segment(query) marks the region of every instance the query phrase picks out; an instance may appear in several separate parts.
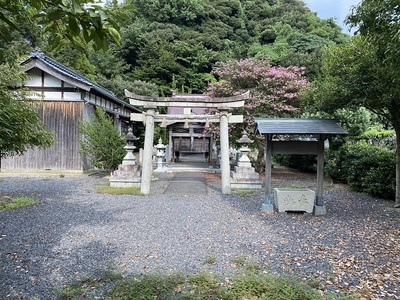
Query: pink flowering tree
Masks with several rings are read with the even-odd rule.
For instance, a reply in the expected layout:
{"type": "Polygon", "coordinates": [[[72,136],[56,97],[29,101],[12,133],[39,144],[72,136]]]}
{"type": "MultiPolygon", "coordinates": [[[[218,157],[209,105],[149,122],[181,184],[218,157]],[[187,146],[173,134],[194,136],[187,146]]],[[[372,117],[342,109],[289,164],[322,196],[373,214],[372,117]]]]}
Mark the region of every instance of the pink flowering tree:
{"type": "MultiPolygon", "coordinates": [[[[232,145],[240,138],[244,128],[250,136],[254,133],[255,127],[254,118],[289,117],[298,117],[300,113],[301,96],[300,91],[309,84],[304,75],[305,69],[300,67],[279,67],[271,66],[268,60],[243,59],[237,61],[217,62],[216,67],[211,73],[220,80],[209,84],[208,95],[215,97],[224,97],[242,94],[247,91],[251,91],[251,99],[245,101],[245,107],[232,110],[232,114],[242,114],[244,117],[244,124],[230,124],[230,141],[232,145]]],[[[258,149],[258,162],[261,162],[264,155],[264,150],[265,142],[259,137],[253,136],[254,144],[258,149]]],[[[219,133],[217,127],[209,127],[217,136],[219,133]]]]}

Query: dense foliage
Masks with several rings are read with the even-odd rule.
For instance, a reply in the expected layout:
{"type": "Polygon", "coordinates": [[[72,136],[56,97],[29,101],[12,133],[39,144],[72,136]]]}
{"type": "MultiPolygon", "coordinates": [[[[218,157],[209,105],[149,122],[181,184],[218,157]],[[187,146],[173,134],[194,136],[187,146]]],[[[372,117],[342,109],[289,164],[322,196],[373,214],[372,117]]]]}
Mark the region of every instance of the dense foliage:
{"type": "Polygon", "coordinates": [[[169,93],[173,80],[180,91],[184,87],[185,92],[202,93],[207,89],[207,82],[213,81],[209,74],[216,61],[236,60],[251,57],[262,59],[270,59],[273,65],[306,67],[307,77],[314,78],[319,71],[323,46],[333,43],[345,43],[349,38],[341,33],[341,29],[332,19],[322,20],[309,10],[302,1],[293,0],[273,1],[254,0],[250,1],[219,1],[178,0],[166,2],[159,0],[150,1],[136,0],[126,1],[137,7],[137,13],[132,15],[132,19],[122,29],[123,47],[116,53],[130,65],[130,70],[125,74],[144,81],[155,82],[159,87],[162,94],[169,93]]]}
{"type": "MultiPolygon", "coordinates": [[[[399,36],[400,24],[400,8],[397,0],[363,0],[354,10],[348,19],[348,23],[355,26],[359,26],[359,31],[362,37],[366,40],[367,46],[371,50],[374,65],[378,78],[373,80],[374,86],[369,96],[365,98],[367,104],[366,107],[379,112],[386,121],[392,125],[396,133],[396,188],[395,207],[400,208],[400,116],[398,112],[400,109],[400,76],[398,70],[400,66],[400,58],[399,54],[400,44],[399,36]]],[[[363,59],[363,64],[367,61],[363,59]]]]}
{"type": "MultiPolygon", "coordinates": [[[[387,1],[372,0],[363,2],[349,19],[355,24],[359,24],[361,35],[354,37],[349,44],[338,46],[333,46],[326,52],[320,77],[315,81],[306,97],[312,108],[322,111],[333,112],[340,108],[347,107],[351,108],[363,106],[376,114],[388,127],[396,132],[397,139],[396,148],[399,149],[400,119],[398,112],[400,108],[400,76],[396,70],[400,67],[397,50],[400,45],[398,39],[388,37],[394,32],[398,30],[398,13],[392,5],[395,1],[387,1]],[[382,36],[386,36],[388,38],[383,41],[382,36]]],[[[395,206],[400,206],[400,152],[397,151],[396,163],[397,167],[396,187],[397,186],[395,206]]]]}
{"type": "Polygon", "coordinates": [[[20,89],[25,79],[24,73],[16,73],[16,67],[5,64],[0,66],[0,154],[0,158],[12,155],[16,155],[24,153],[27,149],[35,146],[44,147],[50,146],[54,140],[52,132],[46,131],[45,126],[41,121],[36,105],[28,100],[29,93],[26,90],[20,89]],[[10,89],[11,86],[16,89],[10,89]]]}
{"type": "Polygon", "coordinates": [[[333,178],[349,184],[355,191],[364,192],[374,196],[390,199],[394,199],[395,195],[395,178],[396,174],[395,159],[395,152],[382,147],[372,145],[364,141],[353,144],[347,144],[336,151],[330,152],[329,159],[326,166],[327,173],[333,178]]]}
{"type": "MultiPolygon", "coordinates": [[[[308,83],[304,76],[304,69],[297,67],[283,67],[271,66],[269,60],[247,59],[222,62],[217,62],[216,67],[212,72],[219,80],[209,85],[208,94],[213,97],[225,97],[235,95],[239,95],[248,91],[251,91],[251,99],[246,100],[244,107],[232,109],[232,113],[243,115],[244,119],[244,124],[231,124],[229,128],[230,132],[231,142],[234,146],[236,140],[240,138],[244,129],[251,134],[255,131],[255,123],[254,118],[261,117],[287,117],[300,116],[300,98],[299,91],[306,86],[308,83]]],[[[263,165],[263,156],[265,143],[261,137],[254,137],[256,147],[258,150],[258,158],[256,162],[257,169],[263,165]]],[[[209,130],[218,136],[219,132],[218,128],[212,126],[209,130]]]]}
{"type": "MultiPolygon", "coordinates": [[[[159,95],[168,95],[171,89],[192,93],[202,93],[206,91],[208,83],[216,79],[210,73],[216,61],[238,60],[250,57],[269,60],[272,65],[305,67],[306,76],[312,81],[318,74],[321,64],[322,50],[326,45],[345,43],[350,39],[332,19],[322,20],[309,10],[302,1],[296,0],[269,1],[265,0],[235,1],[216,0],[210,1],[188,0],[160,1],[127,0],[120,4],[116,1],[110,1],[106,11],[92,5],[93,10],[82,11],[77,8],[86,1],[53,1],[55,6],[50,8],[51,14],[39,14],[49,30],[37,31],[34,17],[37,13],[37,5],[46,1],[20,0],[27,8],[28,17],[18,19],[19,28],[11,27],[6,24],[2,27],[8,30],[13,42],[4,47],[0,46],[0,52],[5,57],[17,58],[21,55],[27,55],[33,48],[38,47],[52,57],[93,80],[100,82],[110,89],[117,87],[123,91],[134,80],[153,83],[159,86],[159,95]],[[116,43],[110,42],[108,51],[95,51],[90,47],[74,47],[81,42],[85,42],[87,37],[91,37],[97,49],[99,39],[103,42],[113,40],[111,35],[119,27],[121,38],[121,47],[116,43]],[[97,14],[103,15],[103,35],[97,32],[97,14]],[[93,29],[89,34],[76,31],[76,23],[83,28],[93,29]],[[82,25],[87,21],[88,14],[94,17],[90,27],[82,25]],[[49,43],[49,36],[58,41],[56,52],[53,43],[49,43]],[[122,16],[125,22],[120,23],[122,16]],[[78,17],[74,22],[73,16],[78,17]],[[62,34],[57,31],[63,29],[62,34]]],[[[10,4],[5,5],[5,17],[15,7],[10,4]]]]}
{"type": "MultiPolygon", "coordinates": [[[[210,84],[208,90],[209,95],[215,97],[224,97],[241,94],[247,91],[251,91],[251,99],[247,100],[243,108],[234,109],[234,113],[243,114],[245,123],[240,125],[238,135],[245,128],[250,132],[254,131],[254,118],[261,117],[280,117],[299,116],[300,112],[300,98],[299,91],[307,85],[307,81],[304,76],[304,69],[297,67],[280,67],[272,66],[268,60],[246,59],[223,62],[217,62],[216,67],[212,72],[219,80],[210,84]]],[[[234,131],[236,127],[231,125],[231,130],[234,131]]]]}
{"type": "Polygon", "coordinates": [[[115,170],[122,161],[126,151],[123,149],[126,144],[115,125],[113,119],[109,116],[107,114],[103,108],[97,107],[96,112],[91,121],[83,121],[79,126],[80,132],[84,135],[84,139],[81,142],[81,154],[89,159],[93,166],[101,169],[110,170],[115,170]]]}
{"type": "MultiPolygon", "coordinates": [[[[22,154],[29,148],[36,146],[43,147],[49,146],[53,141],[52,133],[45,130],[45,126],[39,116],[35,104],[29,101],[29,94],[22,88],[25,78],[18,65],[21,54],[26,55],[32,48],[42,44],[48,47],[61,49],[66,45],[83,46],[92,41],[94,49],[107,48],[109,37],[116,42],[120,42],[120,36],[117,30],[119,27],[118,22],[124,16],[95,5],[92,0],[76,0],[72,1],[64,0],[47,1],[43,0],[22,0],[8,1],[0,0],[0,11],[0,157],[22,154]]],[[[85,63],[84,57],[81,53],[76,55],[85,63]]],[[[84,65],[78,60],[78,65],[84,65]]],[[[82,52],[84,47],[80,47],[82,52]]]]}
{"type": "Polygon", "coordinates": [[[125,17],[121,10],[117,13],[106,9],[94,0],[54,0],[50,1],[42,0],[16,0],[12,1],[0,1],[0,40],[11,42],[13,39],[12,31],[17,31],[22,32],[29,28],[24,26],[20,29],[20,23],[31,25],[31,30],[36,31],[40,30],[43,37],[51,46],[59,48],[64,44],[66,39],[70,45],[71,44],[83,46],[92,41],[95,49],[108,49],[108,39],[112,39],[118,44],[122,41],[119,32],[119,25],[125,17]]]}

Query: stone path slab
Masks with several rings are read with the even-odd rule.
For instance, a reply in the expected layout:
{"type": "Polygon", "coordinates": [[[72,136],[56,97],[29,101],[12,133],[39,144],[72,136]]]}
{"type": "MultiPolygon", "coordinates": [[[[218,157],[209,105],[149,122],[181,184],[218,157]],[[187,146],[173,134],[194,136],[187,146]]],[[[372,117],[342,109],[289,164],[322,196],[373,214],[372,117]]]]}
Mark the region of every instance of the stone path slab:
{"type": "Polygon", "coordinates": [[[174,175],[169,185],[164,192],[164,194],[169,195],[208,195],[207,183],[206,179],[203,173],[183,172],[179,172],[174,175]]]}

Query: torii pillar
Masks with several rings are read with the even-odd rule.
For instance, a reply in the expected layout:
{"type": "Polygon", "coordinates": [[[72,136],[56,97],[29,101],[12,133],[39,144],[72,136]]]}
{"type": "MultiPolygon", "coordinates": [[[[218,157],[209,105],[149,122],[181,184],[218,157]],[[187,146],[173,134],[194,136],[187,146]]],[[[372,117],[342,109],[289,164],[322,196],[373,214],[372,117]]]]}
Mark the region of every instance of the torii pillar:
{"type": "Polygon", "coordinates": [[[228,118],[228,114],[229,110],[226,108],[219,108],[220,114],[220,135],[221,157],[221,188],[222,194],[231,194],[230,178],[230,174],[229,151],[229,133],[228,118]]]}
{"type": "Polygon", "coordinates": [[[147,109],[145,124],[145,136],[143,156],[142,166],[141,189],[141,193],[146,194],[150,193],[151,180],[152,174],[152,168],[153,168],[152,164],[154,131],[154,120],[155,112],[156,108],[152,106],[148,106],[143,108],[147,109]]]}

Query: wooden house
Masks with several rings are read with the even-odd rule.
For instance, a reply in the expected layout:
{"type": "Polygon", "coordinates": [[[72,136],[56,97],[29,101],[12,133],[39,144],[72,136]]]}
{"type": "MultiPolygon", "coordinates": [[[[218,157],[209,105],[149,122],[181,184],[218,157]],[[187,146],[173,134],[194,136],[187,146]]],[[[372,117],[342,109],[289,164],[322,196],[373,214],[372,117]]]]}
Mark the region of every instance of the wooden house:
{"type": "Polygon", "coordinates": [[[78,129],[78,122],[83,121],[88,121],[95,112],[96,107],[103,107],[109,115],[113,117],[115,125],[121,133],[126,132],[129,126],[131,113],[141,111],[128,103],[119,99],[110,91],[96,84],[47,56],[43,52],[36,50],[21,64],[28,75],[25,86],[34,92],[32,98],[38,101],[39,112],[49,131],[53,131],[55,135],[55,144],[47,149],[32,148],[23,155],[5,158],[1,160],[1,170],[6,171],[42,171],[47,170],[65,172],[83,172],[91,169],[89,161],[80,155],[80,143],[82,136],[78,129]]]}

